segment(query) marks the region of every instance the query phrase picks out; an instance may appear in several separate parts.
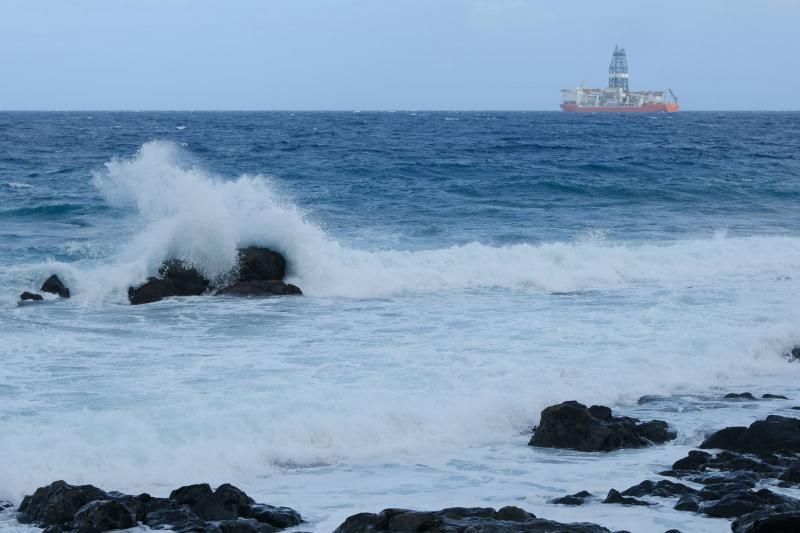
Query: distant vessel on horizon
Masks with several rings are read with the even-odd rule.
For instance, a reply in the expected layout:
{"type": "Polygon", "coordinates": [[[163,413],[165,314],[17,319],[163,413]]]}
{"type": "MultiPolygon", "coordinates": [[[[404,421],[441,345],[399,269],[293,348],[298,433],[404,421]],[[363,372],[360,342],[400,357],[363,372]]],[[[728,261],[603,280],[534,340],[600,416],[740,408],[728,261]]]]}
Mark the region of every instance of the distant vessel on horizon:
{"type": "Polygon", "coordinates": [[[652,113],[657,112],[675,112],[679,111],[678,99],[669,88],[669,98],[664,91],[629,91],[629,76],[626,52],[624,48],[615,47],[609,70],[609,83],[607,88],[601,89],[589,89],[582,86],[576,89],[565,89],[561,91],[563,100],[560,108],[567,112],[621,112],[625,113],[636,112],[652,113]]]}

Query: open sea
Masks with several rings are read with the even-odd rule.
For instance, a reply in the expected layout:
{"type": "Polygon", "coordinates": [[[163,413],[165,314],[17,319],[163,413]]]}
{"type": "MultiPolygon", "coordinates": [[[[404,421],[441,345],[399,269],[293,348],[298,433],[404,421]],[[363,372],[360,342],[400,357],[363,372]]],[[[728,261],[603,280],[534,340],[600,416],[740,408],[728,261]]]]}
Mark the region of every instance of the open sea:
{"type": "MultiPolygon", "coordinates": [[[[783,356],[800,338],[800,113],[683,113],[667,115],[576,115],[559,113],[429,112],[360,113],[0,112],[0,498],[14,502],[56,478],[126,492],[164,496],[181,484],[231,482],[266,504],[293,506],[308,520],[302,531],[330,532],[350,514],[389,507],[518,506],[550,520],[593,522],[634,532],[724,532],[730,522],[672,510],[672,502],[643,509],[593,503],[576,508],[548,504],[548,499],[585,489],[599,496],[654,478],[715,429],[742,424],[800,405],[800,367],[783,356]],[[236,299],[201,296],[130,307],[125,290],[154,274],[165,257],[183,257],[214,278],[232,268],[239,245],[272,247],[288,257],[289,281],[304,289],[304,298],[236,299]],[[531,448],[526,444],[544,406],[572,399],[638,417],[666,419],[678,432],[677,441],[648,449],[595,454],[531,448]],[[54,272],[71,288],[73,298],[18,306],[21,291],[35,291],[54,272]],[[721,402],[724,392],[783,393],[793,401],[721,402]],[[662,400],[638,405],[641,395],[662,395],[662,400]]],[[[29,532],[5,511],[0,528],[29,532]]]]}

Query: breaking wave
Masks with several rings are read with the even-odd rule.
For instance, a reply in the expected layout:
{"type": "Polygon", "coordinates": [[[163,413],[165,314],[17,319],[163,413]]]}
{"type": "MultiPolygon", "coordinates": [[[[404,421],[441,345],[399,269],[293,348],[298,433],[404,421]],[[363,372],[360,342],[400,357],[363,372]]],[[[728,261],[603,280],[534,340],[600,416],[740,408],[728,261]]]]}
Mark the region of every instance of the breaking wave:
{"type": "Polygon", "coordinates": [[[311,296],[384,297],[406,293],[474,289],[527,289],[559,293],[621,287],[644,283],[701,283],[722,277],[783,276],[800,266],[800,238],[774,236],[729,238],[719,234],[709,238],[661,243],[612,243],[599,236],[568,242],[490,246],[475,242],[446,248],[417,251],[371,251],[349,248],[332,238],[299,207],[277,193],[267,177],[247,175],[225,180],[189,163],[187,154],[175,143],[155,141],[144,144],[131,159],[112,158],[93,178],[93,184],[111,206],[131,208],[135,214],[129,225],[136,229],[110,259],[88,263],[51,262],[21,269],[30,280],[49,271],[60,273],[71,285],[76,296],[95,301],[112,300],[124,301],[126,288],[154,274],[165,257],[179,257],[196,265],[210,278],[222,278],[235,263],[237,246],[263,245],[281,251],[288,258],[289,278],[311,296]]]}

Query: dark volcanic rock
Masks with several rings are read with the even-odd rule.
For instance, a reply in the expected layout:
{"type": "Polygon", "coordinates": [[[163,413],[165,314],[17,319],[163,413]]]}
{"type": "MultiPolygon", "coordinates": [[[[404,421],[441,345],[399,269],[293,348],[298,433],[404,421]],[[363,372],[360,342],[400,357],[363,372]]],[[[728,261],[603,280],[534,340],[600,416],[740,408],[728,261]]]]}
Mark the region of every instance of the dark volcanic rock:
{"type": "Polygon", "coordinates": [[[756,492],[746,489],[724,491],[718,500],[706,502],[700,505],[700,512],[709,516],[721,518],[733,518],[757,511],[768,509],[776,511],[791,511],[800,510],[800,501],[785,496],[779,495],[767,489],[763,489],[756,492]]]}
{"type": "Polygon", "coordinates": [[[587,499],[591,498],[592,494],[585,490],[574,494],[568,495],[554,499],[549,501],[549,503],[565,505],[573,505],[571,506],[580,505],[586,503],[587,499]]]}
{"type": "Polygon", "coordinates": [[[764,420],[755,422],[747,428],[726,428],[711,435],[701,444],[700,448],[717,448],[734,451],[761,455],[786,452],[793,453],[800,453],[800,420],[776,415],[770,415],[764,420]]]}
{"type": "Polygon", "coordinates": [[[690,451],[686,457],[677,461],[672,465],[672,469],[678,471],[695,471],[704,470],[706,466],[712,457],[710,453],[694,450],[690,451]]]}
{"type": "Polygon", "coordinates": [[[800,531],[800,512],[796,511],[784,512],[776,512],[772,510],[759,511],[745,515],[735,520],[731,527],[733,533],[794,533],[800,531]]]}
{"type": "Polygon", "coordinates": [[[117,500],[96,500],[84,505],[74,516],[72,527],[77,533],[100,533],[111,530],[131,528],[137,524],[136,516],[129,507],[117,500]]]}
{"type": "Polygon", "coordinates": [[[203,294],[209,287],[210,281],[199,272],[195,267],[191,266],[180,260],[171,259],[164,262],[159,269],[159,276],[164,279],[172,281],[174,288],[174,295],[181,296],[190,296],[203,294]]]}
{"type": "Polygon", "coordinates": [[[611,489],[608,494],[606,498],[602,503],[607,504],[615,504],[632,505],[647,506],[651,505],[651,503],[631,497],[627,497],[623,496],[620,492],[614,489],[611,489]]]}
{"type": "Polygon", "coordinates": [[[128,293],[128,299],[132,305],[138,305],[156,302],[168,297],[177,295],[174,283],[170,280],[150,277],[145,283],[135,288],[129,286],[128,293]]]}
{"type": "Polygon", "coordinates": [[[364,513],[350,516],[333,533],[372,533],[381,532],[404,533],[465,533],[469,532],[506,533],[609,533],[608,529],[594,524],[584,523],[565,524],[537,518],[521,509],[513,507],[507,507],[496,511],[490,508],[454,508],[433,512],[425,512],[396,509],[385,509],[378,514],[364,513]]]}
{"type": "Polygon", "coordinates": [[[78,511],[89,502],[107,499],[107,494],[99,488],[90,485],[72,486],[63,481],[57,481],[47,486],[39,488],[33,494],[24,498],[18,510],[18,520],[23,523],[32,523],[40,526],[58,525],[70,522],[78,511]]]}
{"type": "Polygon", "coordinates": [[[725,399],[734,399],[753,400],[757,399],[749,392],[742,393],[729,393],[724,396],[725,399]]]}
{"type": "Polygon", "coordinates": [[[63,298],[70,298],[70,293],[69,288],[65,287],[57,275],[51,275],[43,284],[40,290],[44,292],[55,294],[63,298]]]}
{"type": "Polygon", "coordinates": [[[700,497],[696,495],[685,495],[680,498],[674,507],[675,510],[683,511],[698,512],[699,510],[700,504],[702,501],[700,497]]]}
{"type": "Polygon", "coordinates": [[[26,291],[20,295],[20,300],[23,301],[42,301],[43,297],[39,294],[26,291]]]}
{"type": "Polygon", "coordinates": [[[286,507],[278,507],[262,504],[252,504],[246,516],[254,519],[260,522],[265,523],[280,528],[285,528],[295,526],[302,523],[302,518],[300,514],[293,509],[286,507]]]}
{"type": "Polygon", "coordinates": [[[631,496],[638,497],[645,496],[670,497],[683,496],[689,494],[695,494],[699,491],[681,483],[677,483],[667,480],[661,480],[657,482],[647,480],[627,489],[620,494],[623,496],[631,496]]]}
{"type": "Polygon", "coordinates": [[[636,419],[625,417],[612,417],[610,408],[593,405],[590,409],[574,400],[546,408],[541,415],[541,421],[529,443],[532,446],[571,449],[588,452],[597,451],[609,451],[621,448],[636,448],[664,442],[675,438],[675,433],[669,430],[666,422],[656,421],[641,423],[636,419]]]}
{"type": "Polygon", "coordinates": [[[214,295],[221,296],[254,296],[259,297],[281,295],[302,295],[301,289],[291,284],[287,284],[282,281],[274,281],[258,280],[256,281],[242,281],[234,283],[217,291],[214,295]]]}
{"type": "Polygon", "coordinates": [[[763,400],[764,399],[779,399],[788,400],[789,398],[785,396],[768,393],[762,395],[763,400]]]}
{"type": "Polygon", "coordinates": [[[239,262],[238,281],[255,281],[260,280],[275,281],[279,281],[283,280],[285,276],[286,264],[284,257],[280,254],[266,248],[252,246],[239,249],[239,262]]]}
{"type": "Polygon", "coordinates": [[[154,498],[147,494],[133,496],[115,492],[108,493],[91,486],[74,487],[60,481],[36,490],[35,495],[25,497],[20,507],[18,515],[20,521],[48,527],[46,533],[92,533],[133,527],[140,522],[153,529],[170,529],[177,532],[230,533],[270,533],[302,523],[301,515],[292,509],[258,504],[241,490],[229,484],[223,484],[213,492],[208,484],[189,485],[172,491],[169,498],[154,498]]]}

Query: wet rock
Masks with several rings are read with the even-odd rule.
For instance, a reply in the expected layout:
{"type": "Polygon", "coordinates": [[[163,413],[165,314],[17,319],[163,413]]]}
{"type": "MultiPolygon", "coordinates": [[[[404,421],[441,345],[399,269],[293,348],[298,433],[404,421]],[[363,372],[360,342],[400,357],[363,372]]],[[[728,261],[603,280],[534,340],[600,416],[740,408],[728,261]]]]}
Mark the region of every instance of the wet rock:
{"type": "Polygon", "coordinates": [[[256,281],[260,280],[273,281],[280,281],[285,278],[286,262],[282,255],[267,248],[251,246],[237,250],[239,253],[239,269],[237,277],[238,281],[256,281]]]}
{"type": "Polygon", "coordinates": [[[606,498],[602,503],[607,504],[617,504],[630,505],[647,506],[651,505],[651,503],[631,497],[627,497],[623,496],[620,492],[614,489],[611,489],[608,494],[606,498]]]}
{"type": "Polygon", "coordinates": [[[282,295],[302,295],[302,291],[297,287],[291,284],[287,284],[281,281],[274,281],[259,280],[255,281],[240,281],[218,290],[214,295],[221,296],[260,297],[282,295]]]}
{"type": "Polygon", "coordinates": [[[43,284],[40,289],[41,291],[50,293],[55,294],[63,298],[70,298],[70,293],[69,288],[65,287],[57,275],[51,275],[43,284]]]}
{"type": "Polygon", "coordinates": [[[800,531],[800,512],[796,511],[782,512],[775,512],[771,510],[766,510],[747,514],[735,520],[731,527],[733,533],[792,533],[800,531]]]}
{"type": "Polygon", "coordinates": [[[685,495],[680,498],[674,507],[675,510],[684,511],[695,512],[699,512],[699,508],[702,501],[700,497],[696,495],[685,495]]]}
{"type": "Polygon", "coordinates": [[[789,359],[790,362],[800,360],[800,346],[794,346],[793,348],[784,354],[787,359],[789,359]]]}
{"type": "Polygon", "coordinates": [[[534,515],[516,507],[507,507],[496,511],[490,508],[454,508],[433,512],[425,512],[396,509],[386,509],[377,514],[363,513],[350,516],[333,533],[374,533],[378,532],[409,533],[425,532],[430,533],[463,533],[480,531],[495,533],[543,533],[547,532],[570,533],[609,533],[608,529],[595,524],[585,523],[565,524],[538,518],[534,515]]]}
{"type": "Polygon", "coordinates": [[[2,500],[0,500],[0,511],[11,508],[14,506],[9,502],[2,500]]]}
{"type": "Polygon", "coordinates": [[[43,297],[39,294],[26,291],[20,294],[20,301],[42,301],[43,297]]]}
{"type": "Polygon", "coordinates": [[[677,461],[672,466],[673,471],[695,471],[704,470],[706,466],[712,457],[710,453],[695,450],[691,450],[686,457],[677,461]]]}
{"type": "Polygon", "coordinates": [[[33,495],[25,496],[18,510],[18,520],[23,523],[30,523],[40,526],[60,525],[71,522],[76,513],[85,505],[93,501],[107,499],[107,494],[102,490],[91,485],[73,486],[61,480],[44,487],[38,488],[33,495]]]}
{"type": "Polygon", "coordinates": [[[98,500],[88,503],[79,509],[72,522],[72,527],[76,533],[99,533],[116,529],[124,529],[134,527],[137,523],[136,517],[129,507],[117,500],[98,500]]]}
{"type": "Polygon", "coordinates": [[[228,520],[219,522],[218,526],[222,533],[273,533],[281,530],[268,524],[262,523],[252,519],[240,519],[238,520],[228,520]]]}
{"type": "Polygon", "coordinates": [[[752,472],[741,470],[730,472],[715,472],[687,477],[689,481],[706,485],[712,485],[724,483],[732,483],[745,486],[750,488],[754,487],[761,477],[752,472]]]}
{"type": "Polygon", "coordinates": [[[174,288],[174,295],[181,296],[190,296],[203,294],[209,287],[210,281],[204,276],[194,267],[180,260],[175,259],[171,259],[163,262],[159,270],[159,276],[163,279],[172,281],[174,288]]]}
{"type": "Polygon", "coordinates": [[[800,510],[800,501],[785,496],[779,495],[767,489],[763,489],[756,492],[744,489],[727,491],[717,500],[706,502],[700,505],[700,512],[709,516],[721,518],[732,518],[737,517],[760,510],[770,509],[782,511],[789,511],[800,510]]]}
{"type": "Polygon", "coordinates": [[[254,504],[250,506],[247,516],[261,522],[280,528],[286,528],[298,525],[302,523],[302,518],[300,514],[293,509],[286,507],[278,507],[262,504],[254,504]]]}
{"type": "Polygon", "coordinates": [[[592,494],[585,490],[574,494],[568,495],[550,500],[549,503],[575,506],[584,504],[588,499],[592,497],[592,494]]]}
{"type": "Polygon", "coordinates": [[[800,420],[776,415],[770,415],[764,420],[755,422],[747,428],[736,427],[724,429],[711,435],[701,444],[700,448],[716,448],[739,452],[762,455],[776,453],[800,453],[800,420]]]}
{"type": "Polygon", "coordinates": [[[661,480],[657,482],[647,480],[627,489],[620,494],[623,496],[629,496],[638,497],[645,496],[670,497],[683,496],[689,494],[696,494],[698,491],[686,485],[666,480],[661,480]]]}
{"type": "Polygon", "coordinates": [[[150,277],[145,283],[135,288],[129,286],[128,293],[129,302],[133,305],[138,305],[156,302],[168,297],[177,295],[174,283],[170,280],[150,277]]]}
{"type": "Polygon", "coordinates": [[[743,393],[729,393],[724,396],[725,399],[731,399],[752,400],[757,400],[750,392],[745,392],[743,393]]]}
{"type": "Polygon", "coordinates": [[[762,395],[763,400],[764,399],[777,399],[788,400],[789,398],[785,396],[767,393],[762,395]]]}
{"type": "Polygon", "coordinates": [[[182,505],[171,508],[162,508],[151,511],[147,513],[144,521],[147,526],[153,529],[162,529],[169,528],[175,531],[181,532],[196,531],[204,531],[205,521],[200,518],[186,505],[182,505]]]}
{"type": "Polygon", "coordinates": [[[588,452],[601,451],[609,451],[622,448],[638,448],[675,439],[675,433],[669,430],[665,421],[653,421],[642,423],[635,419],[627,417],[613,417],[609,408],[602,406],[592,406],[590,409],[574,400],[546,408],[541,415],[541,421],[529,443],[530,446],[569,449],[588,452]]]}

